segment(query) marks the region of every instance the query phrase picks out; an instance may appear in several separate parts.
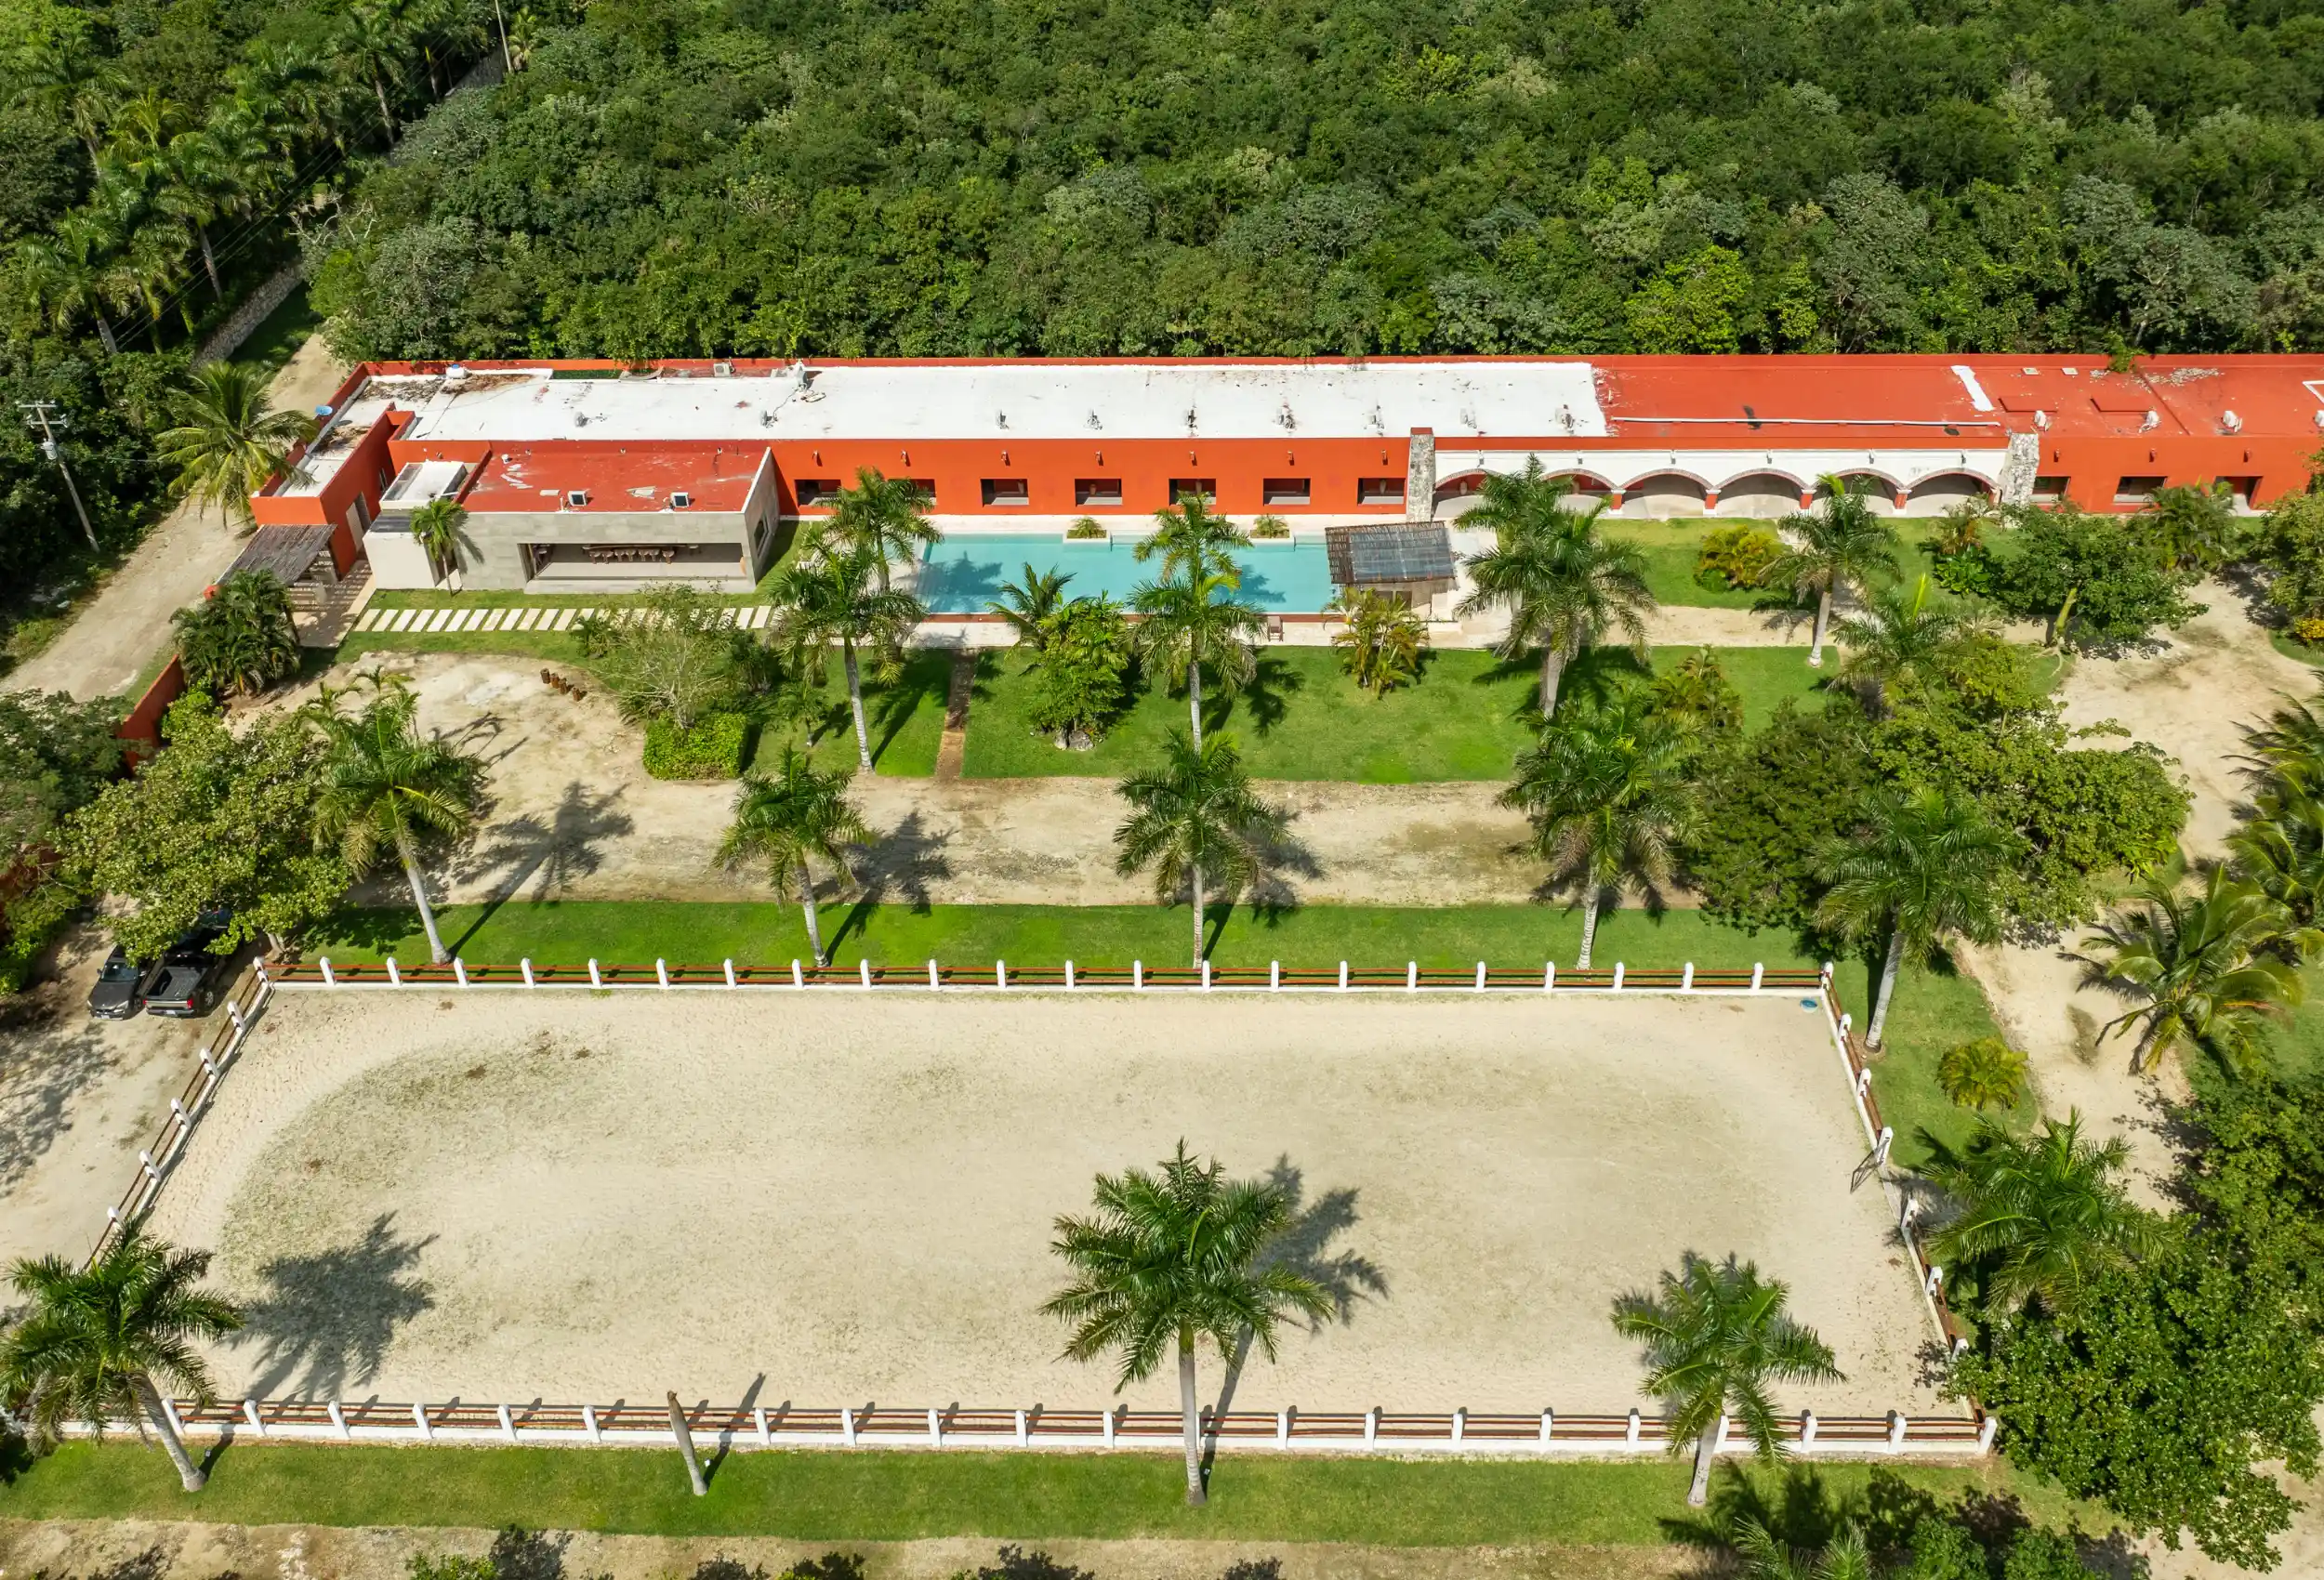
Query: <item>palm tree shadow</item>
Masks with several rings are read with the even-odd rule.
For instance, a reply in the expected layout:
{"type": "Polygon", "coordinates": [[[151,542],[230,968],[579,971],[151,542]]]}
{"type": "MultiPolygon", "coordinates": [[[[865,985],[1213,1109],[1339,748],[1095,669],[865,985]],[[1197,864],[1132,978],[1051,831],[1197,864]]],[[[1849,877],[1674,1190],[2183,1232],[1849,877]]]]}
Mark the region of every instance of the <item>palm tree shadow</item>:
{"type": "Polygon", "coordinates": [[[636,825],[627,813],[618,809],[622,789],[592,793],[576,781],[568,783],[547,820],[531,813],[492,826],[485,843],[472,850],[456,868],[456,878],[470,882],[506,867],[506,875],[494,879],[492,897],[453,947],[455,955],[483,928],[496,911],[532,884],[535,902],[556,899],[574,883],[596,873],[603,863],[601,843],[630,835],[636,825]]]}
{"type": "Polygon", "coordinates": [[[1290,698],[1304,687],[1304,678],[1282,659],[1270,653],[1258,658],[1252,679],[1241,691],[1239,701],[1248,713],[1255,734],[1264,738],[1285,717],[1290,698]]]}
{"type": "Polygon", "coordinates": [[[916,915],[929,915],[932,902],[930,883],[953,876],[945,851],[950,836],[949,831],[929,832],[925,826],[924,814],[916,810],[867,849],[867,860],[859,869],[860,892],[826,944],[833,951],[848,938],[862,934],[878,906],[901,900],[916,915]]]}
{"type": "MultiPolygon", "coordinates": [[[[1335,1247],[1333,1243],[1358,1224],[1357,1189],[1350,1187],[1329,1190],[1311,1204],[1305,1200],[1303,1173],[1285,1153],[1268,1169],[1267,1183],[1284,1195],[1291,1218],[1260,1258],[1260,1269],[1282,1268],[1308,1278],[1321,1287],[1331,1301],[1337,1324],[1351,1325],[1360,1303],[1390,1297],[1389,1280],[1378,1264],[1356,1251],[1335,1247]]],[[[1218,1439],[1216,1420],[1228,1413],[1253,1343],[1253,1335],[1246,1328],[1222,1376],[1212,1429],[1206,1436],[1202,1471],[1207,1481],[1215,1459],[1218,1439]]],[[[1321,1332],[1326,1323],[1318,1320],[1309,1324],[1310,1333],[1321,1332]]]]}
{"type": "Polygon", "coordinates": [[[872,755],[875,765],[880,762],[891,744],[931,696],[941,707],[948,695],[952,657],[949,652],[914,654],[904,665],[894,680],[881,687],[877,697],[866,697],[866,722],[872,735],[872,755]]]}
{"type": "Polygon", "coordinates": [[[434,1307],[430,1284],[411,1274],[434,1236],[413,1241],[397,1235],[391,1214],[381,1214],[355,1244],[303,1257],[279,1258],[259,1270],[269,1292],[246,1307],[244,1328],[236,1342],[258,1346],[250,1386],[254,1395],[264,1396],[286,1389],[311,1398],[341,1398],[350,1385],[363,1385],[376,1376],[397,1330],[434,1307]]]}

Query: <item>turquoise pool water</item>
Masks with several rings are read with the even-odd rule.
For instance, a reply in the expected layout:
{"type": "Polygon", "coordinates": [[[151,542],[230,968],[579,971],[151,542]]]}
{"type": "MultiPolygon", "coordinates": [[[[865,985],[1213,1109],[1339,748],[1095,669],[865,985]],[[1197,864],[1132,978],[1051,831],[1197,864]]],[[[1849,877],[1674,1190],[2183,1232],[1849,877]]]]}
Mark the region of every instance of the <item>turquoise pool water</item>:
{"type": "MultiPolygon", "coordinates": [[[[951,536],[929,547],[918,579],[918,597],[933,613],[982,612],[1006,582],[1021,584],[1027,562],[1042,573],[1063,572],[1072,575],[1064,589],[1067,597],[1108,594],[1126,606],[1140,585],[1156,578],[1159,562],[1136,560],[1132,544],[1099,541],[1067,542],[1053,534],[951,536]]],[[[1323,612],[1334,596],[1326,546],[1319,539],[1255,546],[1237,554],[1243,573],[1241,599],[1269,612],[1309,613],[1323,612]]]]}

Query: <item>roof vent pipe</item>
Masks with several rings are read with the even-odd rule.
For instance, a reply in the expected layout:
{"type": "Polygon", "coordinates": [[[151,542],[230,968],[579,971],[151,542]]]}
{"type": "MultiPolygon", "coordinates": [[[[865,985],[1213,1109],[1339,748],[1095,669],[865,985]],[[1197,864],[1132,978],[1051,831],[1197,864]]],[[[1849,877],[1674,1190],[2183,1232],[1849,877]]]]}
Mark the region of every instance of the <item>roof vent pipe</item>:
{"type": "Polygon", "coordinates": [[[2238,434],[2242,430],[2243,423],[2240,415],[2232,410],[2222,413],[2222,428],[2226,434],[2233,435],[2238,434]]]}

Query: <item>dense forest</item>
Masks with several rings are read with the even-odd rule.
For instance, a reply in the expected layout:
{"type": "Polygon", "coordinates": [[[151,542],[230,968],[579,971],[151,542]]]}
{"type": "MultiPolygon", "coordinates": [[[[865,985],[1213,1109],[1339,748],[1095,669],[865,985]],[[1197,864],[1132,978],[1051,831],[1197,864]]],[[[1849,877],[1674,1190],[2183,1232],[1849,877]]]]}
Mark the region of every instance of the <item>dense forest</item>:
{"type": "Polygon", "coordinates": [[[1890,0],[1822,6],[1789,0],[1264,0],[1195,5],[1181,0],[595,0],[574,26],[546,27],[510,86],[445,105],[407,160],[373,175],[314,262],[349,352],[438,355],[1571,352],[2058,348],[2268,349],[2324,345],[2324,5],[2306,0],[2185,6],[2159,0],[1890,0]]]}
{"type": "MultiPolygon", "coordinates": [[[[297,231],[329,212],[340,191],[475,59],[496,47],[492,0],[375,0],[370,5],[271,0],[0,0],[0,594],[20,592],[63,551],[87,547],[61,478],[18,419],[17,402],[53,402],[63,424],[65,450],[100,543],[116,549],[150,521],[160,488],[149,438],[193,348],[258,283],[297,254],[297,231]]],[[[531,18],[511,12],[523,37],[531,18]]]]}

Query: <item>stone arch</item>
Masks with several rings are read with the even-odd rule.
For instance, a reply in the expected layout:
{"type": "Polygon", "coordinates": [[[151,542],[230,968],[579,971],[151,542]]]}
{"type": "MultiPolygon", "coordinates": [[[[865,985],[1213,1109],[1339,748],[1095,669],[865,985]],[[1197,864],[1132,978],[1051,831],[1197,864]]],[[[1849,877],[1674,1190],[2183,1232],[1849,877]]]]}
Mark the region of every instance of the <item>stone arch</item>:
{"type": "Polygon", "coordinates": [[[1902,514],[1908,516],[1937,516],[1963,501],[1978,499],[1990,500],[1993,491],[1987,480],[1972,472],[1954,470],[1929,477],[1913,486],[1902,514]]]}
{"type": "Polygon", "coordinates": [[[1807,485],[1796,476],[1768,468],[1762,468],[1737,476],[1721,485],[1716,515],[1758,519],[1774,519],[1795,513],[1800,507],[1800,499],[1807,485]]]}
{"type": "MultiPolygon", "coordinates": [[[[1856,467],[1839,471],[1836,475],[1841,482],[1860,493],[1873,515],[1896,515],[1895,498],[1904,487],[1898,480],[1885,473],[1865,467],[1856,467]]],[[[1819,482],[1815,493],[1819,500],[1829,498],[1831,494],[1819,482]]]]}
{"type": "Polygon", "coordinates": [[[1571,486],[1571,496],[1578,504],[1585,506],[1609,497],[1616,492],[1615,485],[1603,476],[1585,471],[1568,470],[1551,474],[1553,481],[1564,481],[1571,486]]]}
{"type": "Polygon", "coordinates": [[[1436,520],[1457,519],[1481,503],[1480,492],[1489,473],[1486,468],[1473,468],[1439,481],[1433,494],[1433,513],[1436,520]]]}
{"type": "Polygon", "coordinates": [[[1652,519],[1704,515],[1710,488],[1707,481],[1697,475],[1673,468],[1648,473],[1624,485],[1623,517],[1652,519]]]}

